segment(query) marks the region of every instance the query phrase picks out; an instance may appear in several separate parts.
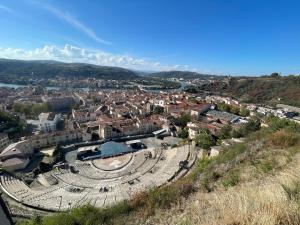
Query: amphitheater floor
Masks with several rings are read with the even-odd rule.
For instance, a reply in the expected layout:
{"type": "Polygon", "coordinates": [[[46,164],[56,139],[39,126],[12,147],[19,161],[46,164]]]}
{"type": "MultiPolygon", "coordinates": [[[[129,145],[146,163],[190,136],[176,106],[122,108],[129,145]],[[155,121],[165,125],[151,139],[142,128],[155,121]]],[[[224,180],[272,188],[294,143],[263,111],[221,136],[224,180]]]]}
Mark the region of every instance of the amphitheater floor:
{"type": "Polygon", "coordinates": [[[133,158],[133,154],[132,153],[128,153],[128,154],[112,157],[109,158],[99,159],[92,160],[92,164],[99,169],[109,171],[116,170],[121,168],[128,164],[132,159],[133,158]]]}

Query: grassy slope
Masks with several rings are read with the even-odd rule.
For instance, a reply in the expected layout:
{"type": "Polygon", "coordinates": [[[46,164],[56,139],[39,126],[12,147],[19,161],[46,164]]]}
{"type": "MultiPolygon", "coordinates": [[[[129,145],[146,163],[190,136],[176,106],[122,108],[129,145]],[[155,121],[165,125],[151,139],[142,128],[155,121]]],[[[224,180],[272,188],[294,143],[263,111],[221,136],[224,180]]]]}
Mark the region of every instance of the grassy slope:
{"type": "Polygon", "coordinates": [[[159,211],[153,216],[148,219],[149,224],[183,224],[187,225],[191,224],[226,224],[230,225],[235,224],[259,224],[264,225],[287,224],[293,225],[300,223],[299,207],[300,197],[300,147],[299,138],[297,143],[292,146],[276,146],[271,136],[259,132],[251,138],[255,141],[258,136],[267,136],[263,147],[256,153],[248,157],[231,169],[225,174],[214,180],[210,179],[210,186],[213,186],[213,191],[207,192],[203,191],[199,191],[189,198],[184,200],[179,204],[175,204],[169,210],[159,211]]]}

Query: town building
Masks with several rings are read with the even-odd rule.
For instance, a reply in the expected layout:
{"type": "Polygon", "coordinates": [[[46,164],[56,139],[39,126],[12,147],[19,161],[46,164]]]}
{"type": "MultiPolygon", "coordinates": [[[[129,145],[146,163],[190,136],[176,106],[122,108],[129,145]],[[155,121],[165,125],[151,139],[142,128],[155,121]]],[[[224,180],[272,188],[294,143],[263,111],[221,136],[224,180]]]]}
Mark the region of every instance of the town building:
{"type": "Polygon", "coordinates": [[[60,114],[56,114],[51,112],[52,113],[41,113],[39,116],[39,126],[40,130],[46,133],[54,131],[57,129],[57,125],[61,119],[61,115],[60,114]]]}
{"type": "Polygon", "coordinates": [[[34,154],[34,152],[39,150],[39,149],[51,146],[55,146],[59,144],[70,143],[74,142],[87,141],[91,140],[91,134],[87,133],[77,130],[73,130],[71,131],[65,131],[55,132],[50,134],[46,134],[36,135],[29,138],[25,140],[8,145],[0,154],[0,167],[1,167],[8,171],[13,171],[23,169],[28,165],[30,157],[34,154]]]}
{"type": "Polygon", "coordinates": [[[8,135],[5,133],[0,133],[0,154],[4,148],[9,145],[10,142],[9,139],[8,135]]]}
{"type": "Polygon", "coordinates": [[[232,123],[239,122],[237,121],[241,118],[239,116],[226,112],[219,111],[215,110],[209,110],[206,114],[209,119],[213,120],[217,120],[221,121],[221,123],[232,123]]]}

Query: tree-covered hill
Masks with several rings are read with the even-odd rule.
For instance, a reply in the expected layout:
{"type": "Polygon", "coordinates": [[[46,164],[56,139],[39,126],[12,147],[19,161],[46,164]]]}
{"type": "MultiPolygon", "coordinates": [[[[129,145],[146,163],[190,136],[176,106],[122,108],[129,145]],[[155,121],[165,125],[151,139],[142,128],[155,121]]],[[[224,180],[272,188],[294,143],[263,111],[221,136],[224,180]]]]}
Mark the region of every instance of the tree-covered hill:
{"type": "Polygon", "coordinates": [[[207,78],[213,78],[211,77],[217,78],[217,76],[213,75],[205,74],[201,74],[196,72],[186,71],[163,71],[161,72],[157,72],[151,73],[148,75],[152,77],[167,78],[178,78],[191,79],[195,79],[199,78],[203,79],[207,78]]]}
{"type": "Polygon", "coordinates": [[[282,103],[300,106],[300,76],[295,76],[277,77],[267,76],[269,77],[243,78],[231,78],[226,81],[222,81],[205,84],[197,88],[197,91],[207,91],[213,93],[217,93],[222,95],[226,95],[234,97],[239,98],[247,102],[260,103],[282,103]]]}
{"type": "Polygon", "coordinates": [[[94,78],[103,79],[126,80],[140,77],[136,73],[130,70],[118,67],[99,66],[95,65],[79,63],[65,63],[54,61],[45,61],[41,60],[33,61],[16,60],[4,59],[0,59],[0,78],[17,78],[21,76],[31,78],[41,78],[50,79],[56,77],[63,77],[70,78],[74,77],[81,78],[94,78]]]}

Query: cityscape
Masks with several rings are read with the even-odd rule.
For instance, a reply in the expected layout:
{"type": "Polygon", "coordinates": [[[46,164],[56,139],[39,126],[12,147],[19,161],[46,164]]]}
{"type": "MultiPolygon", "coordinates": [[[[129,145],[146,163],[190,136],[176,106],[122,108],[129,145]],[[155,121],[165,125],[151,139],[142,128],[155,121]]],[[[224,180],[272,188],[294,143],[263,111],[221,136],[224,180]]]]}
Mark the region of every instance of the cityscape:
{"type": "MultiPolygon", "coordinates": [[[[78,18],[94,18],[95,8],[102,6],[110,10],[125,10],[118,18],[124,17],[124,22],[132,21],[131,6],[142,10],[153,9],[145,1],[89,3],[77,2],[68,10],[78,12],[89,6],[90,17],[84,11],[75,16],[59,7],[73,4],[69,1],[20,1],[21,5],[44,23],[51,30],[53,21],[64,30],[73,29],[78,32],[78,42],[84,43],[85,39],[90,39],[90,47],[75,46],[74,42],[61,47],[56,46],[13,48],[16,43],[10,44],[0,37],[0,225],[86,225],[117,224],[177,225],[210,224],[216,225],[251,224],[272,225],[279,224],[300,225],[299,203],[300,199],[300,77],[298,68],[288,69],[284,63],[269,66],[266,60],[254,67],[249,60],[249,72],[239,59],[235,57],[236,69],[228,70],[226,56],[219,63],[217,57],[211,66],[223,67],[223,71],[198,69],[199,64],[190,59],[190,65],[175,65],[175,56],[159,63],[152,60],[96,50],[95,45],[102,45],[114,52],[108,37],[115,41],[119,38],[108,35],[106,25],[102,29],[107,38],[98,37],[99,29],[88,27],[88,19],[84,22],[78,18]]],[[[18,2],[0,1],[0,17],[7,21],[12,16],[20,18],[18,2]]],[[[185,6],[192,12],[191,5],[217,12],[221,6],[230,7],[221,1],[196,3],[192,1],[185,6]]],[[[234,1],[229,4],[239,12],[245,12],[245,5],[252,7],[254,3],[234,1]]],[[[147,40],[147,31],[140,27],[139,35],[147,40]]],[[[178,13],[182,3],[169,6],[178,13]]],[[[167,18],[159,12],[157,16],[162,21],[167,18]]],[[[32,31],[43,37],[35,27],[32,31]]],[[[176,23],[187,22],[183,17],[176,23]]],[[[232,22],[237,26],[242,26],[238,21],[232,22]]],[[[132,28],[124,24],[123,30],[132,28]]],[[[280,7],[269,3],[268,7],[280,7]]],[[[182,43],[174,37],[173,42],[182,43]]],[[[298,14],[294,20],[300,21],[298,14]]],[[[112,20],[112,30],[116,22],[112,20]]],[[[24,33],[24,41],[29,35],[24,33]]],[[[186,52],[178,47],[178,52],[186,52]]],[[[170,33],[175,32],[171,26],[170,33]]],[[[227,18],[227,14],[219,17],[227,18]]],[[[149,24],[149,29],[155,29],[149,24]]]]}

